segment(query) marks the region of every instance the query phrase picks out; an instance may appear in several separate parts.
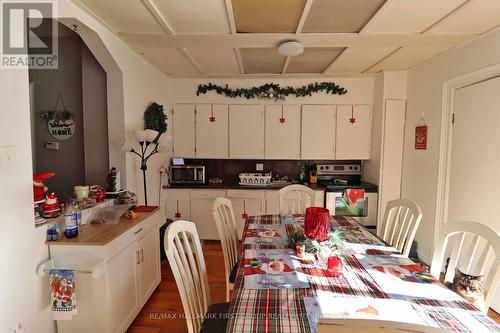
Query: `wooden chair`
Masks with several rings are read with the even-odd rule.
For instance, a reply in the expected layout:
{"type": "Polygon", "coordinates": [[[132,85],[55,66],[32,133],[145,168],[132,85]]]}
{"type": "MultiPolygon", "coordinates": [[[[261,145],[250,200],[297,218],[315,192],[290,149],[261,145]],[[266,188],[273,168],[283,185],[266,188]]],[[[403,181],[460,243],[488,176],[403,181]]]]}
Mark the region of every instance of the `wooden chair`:
{"type": "Polygon", "coordinates": [[[236,221],[231,201],[226,198],[218,198],[214,201],[213,208],[213,216],[216,223],[223,251],[226,277],[226,301],[230,301],[230,292],[233,288],[238,262],[238,239],[236,225],[236,221]]]}
{"type": "Polygon", "coordinates": [[[364,333],[369,332],[382,333],[409,333],[413,332],[424,333],[430,333],[447,332],[446,330],[428,326],[398,322],[378,320],[359,319],[320,319],[317,329],[317,333],[364,333]]]}
{"type": "Polygon", "coordinates": [[[378,234],[383,240],[406,256],[408,256],[418,227],[422,218],[422,212],[419,206],[413,201],[405,199],[397,199],[397,200],[388,201],[382,222],[379,226],[379,230],[378,234]]]}
{"type": "Polygon", "coordinates": [[[444,258],[447,253],[451,254],[444,280],[444,282],[452,282],[457,268],[464,273],[477,276],[484,275],[484,284],[487,289],[485,296],[485,305],[482,310],[486,313],[491,303],[497,285],[500,279],[500,234],[491,228],[481,223],[468,221],[462,221],[458,222],[449,222],[444,224],[440,231],[434,253],[430,272],[434,277],[439,278],[444,262],[444,258]],[[449,244],[453,245],[452,251],[447,250],[449,244]],[[494,255],[494,259],[488,256],[489,252],[494,255]]]}
{"type": "Polygon", "coordinates": [[[166,231],[164,242],[165,251],[176,282],[186,317],[188,332],[193,333],[224,332],[226,328],[229,303],[217,304],[210,305],[210,295],[206,268],[203,254],[198,234],[194,223],[180,220],[169,225],[166,231]]]}
{"type": "Polygon", "coordinates": [[[305,214],[305,210],[309,207],[314,206],[315,200],[315,191],[303,185],[294,184],[285,187],[279,190],[280,210],[280,214],[305,214]]]}

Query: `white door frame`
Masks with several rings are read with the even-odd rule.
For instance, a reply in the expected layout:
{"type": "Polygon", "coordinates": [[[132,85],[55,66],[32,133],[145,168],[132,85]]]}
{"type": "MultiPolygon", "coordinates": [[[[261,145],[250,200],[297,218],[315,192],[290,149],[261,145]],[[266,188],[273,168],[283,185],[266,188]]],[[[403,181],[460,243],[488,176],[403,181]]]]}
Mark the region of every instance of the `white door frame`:
{"type": "Polygon", "coordinates": [[[437,195],[436,201],[435,226],[434,240],[436,241],[437,237],[441,228],[442,224],[446,223],[448,215],[449,193],[450,170],[451,166],[452,136],[452,121],[454,110],[454,99],[456,90],[500,76],[500,62],[482,69],[451,79],[443,83],[443,94],[440,145],[439,161],[437,195]]]}

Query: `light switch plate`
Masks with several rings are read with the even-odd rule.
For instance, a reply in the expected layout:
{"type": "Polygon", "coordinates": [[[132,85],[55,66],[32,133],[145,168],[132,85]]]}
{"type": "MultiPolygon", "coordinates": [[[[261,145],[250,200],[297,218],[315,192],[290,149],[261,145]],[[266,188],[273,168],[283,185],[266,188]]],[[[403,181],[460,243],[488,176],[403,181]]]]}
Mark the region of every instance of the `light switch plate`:
{"type": "Polygon", "coordinates": [[[16,165],[16,161],[15,148],[14,146],[0,146],[0,170],[10,170],[15,169],[16,165]]]}
{"type": "Polygon", "coordinates": [[[256,166],[256,171],[263,171],[264,167],[263,163],[257,163],[256,166]]]}

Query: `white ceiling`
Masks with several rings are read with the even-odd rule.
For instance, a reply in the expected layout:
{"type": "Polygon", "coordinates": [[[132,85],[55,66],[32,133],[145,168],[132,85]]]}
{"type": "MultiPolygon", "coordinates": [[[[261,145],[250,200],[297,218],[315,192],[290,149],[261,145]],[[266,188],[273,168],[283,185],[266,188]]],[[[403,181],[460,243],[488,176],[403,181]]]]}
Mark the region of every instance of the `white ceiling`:
{"type": "Polygon", "coordinates": [[[283,76],[358,74],[370,74],[386,70],[406,70],[476,38],[500,25],[500,0],[275,0],[73,0],[102,21],[136,51],[164,72],[175,77],[230,76],[278,75],[283,76]],[[298,40],[304,43],[305,51],[301,56],[284,58],[277,53],[277,46],[284,40],[298,40]]]}

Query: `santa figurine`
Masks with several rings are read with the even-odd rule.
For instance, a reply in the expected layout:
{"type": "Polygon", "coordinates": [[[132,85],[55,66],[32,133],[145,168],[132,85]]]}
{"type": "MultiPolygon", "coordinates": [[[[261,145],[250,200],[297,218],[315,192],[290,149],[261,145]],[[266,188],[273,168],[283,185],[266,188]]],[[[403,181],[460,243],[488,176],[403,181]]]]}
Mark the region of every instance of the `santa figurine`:
{"type": "Polygon", "coordinates": [[[46,197],[45,203],[42,205],[43,215],[44,218],[52,218],[56,217],[60,215],[61,209],[58,198],[54,195],[56,194],[52,192],[52,193],[48,194],[46,197]]]}
{"type": "Polygon", "coordinates": [[[48,190],[47,186],[44,185],[43,181],[55,175],[55,173],[53,172],[42,172],[44,173],[39,173],[33,174],[33,182],[34,200],[35,204],[39,204],[45,202],[45,194],[48,190]]]}

